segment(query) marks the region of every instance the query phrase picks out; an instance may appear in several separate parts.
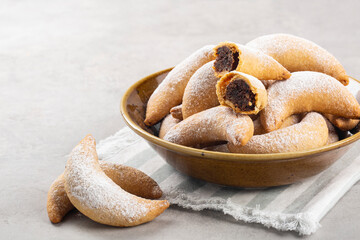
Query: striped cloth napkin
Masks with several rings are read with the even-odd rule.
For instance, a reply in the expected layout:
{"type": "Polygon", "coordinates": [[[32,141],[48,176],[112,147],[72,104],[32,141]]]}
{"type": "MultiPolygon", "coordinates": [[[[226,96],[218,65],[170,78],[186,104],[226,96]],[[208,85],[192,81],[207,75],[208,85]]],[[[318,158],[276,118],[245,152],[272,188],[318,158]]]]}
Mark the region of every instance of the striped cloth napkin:
{"type": "Polygon", "coordinates": [[[257,223],[283,231],[295,231],[302,235],[309,235],[315,232],[320,226],[319,222],[322,218],[349,189],[354,184],[360,179],[360,144],[358,143],[327,170],[317,175],[300,182],[286,186],[258,189],[232,188],[209,183],[189,177],[178,172],[164,161],[147,143],[128,128],[123,128],[115,134],[103,140],[98,144],[97,149],[100,160],[109,161],[134,167],[144,172],[156,180],[164,192],[164,196],[172,204],[197,211],[205,209],[217,210],[232,216],[237,220],[252,223],[257,223]]]}

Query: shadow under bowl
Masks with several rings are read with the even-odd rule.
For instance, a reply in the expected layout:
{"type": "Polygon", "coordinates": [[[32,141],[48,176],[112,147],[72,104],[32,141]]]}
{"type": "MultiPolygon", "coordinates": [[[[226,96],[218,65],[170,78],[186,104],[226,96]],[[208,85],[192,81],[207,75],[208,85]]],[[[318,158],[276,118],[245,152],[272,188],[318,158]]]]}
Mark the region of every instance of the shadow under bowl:
{"type": "MultiPolygon", "coordinates": [[[[152,93],[165,77],[171,69],[166,69],[150,75],[138,81],[129,88],[124,95],[121,102],[121,113],[127,125],[136,133],[148,142],[151,147],[160,154],[165,161],[179,171],[190,176],[210,182],[223,185],[241,187],[266,187],[284,185],[290,184],[318,174],[326,169],[347,152],[360,137],[360,132],[335,143],[318,148],[304,151],[283,153],[265,154],[244,154],[226,153],[210,151],[188,147],[168,142],[158,137],[157,136],[161,122],[151,127],[145,126],[144,121],[147,102],[152,93]]],[[[360,82],[354,79],[350,79],[352,85],[360,88],[360,82]]]]}

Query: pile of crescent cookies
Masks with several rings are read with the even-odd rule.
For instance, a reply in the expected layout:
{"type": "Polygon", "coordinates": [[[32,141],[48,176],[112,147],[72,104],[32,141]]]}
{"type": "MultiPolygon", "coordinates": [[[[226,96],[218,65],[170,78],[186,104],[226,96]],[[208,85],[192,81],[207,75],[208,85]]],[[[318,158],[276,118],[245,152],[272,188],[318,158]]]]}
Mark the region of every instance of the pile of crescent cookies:
{"type": "MultiPolygon", "coordinates": [[[[274,34],[257,38],[244,45],[228,42],[221,43],[216,46],[206,46],[196,51],[172,69],[151,96],[147,104],[145,124],[150,126],[161,122],[159,137],[176,144],[215,151],[241,153],[276,153],[302,151],[330,144],[339,140],[339,133],[359,132],[360,106],[356,99],[345,86],[349,84],[349,78],[343,67],[336,58],[324,49],[309,40],[286,34],[274,34]]],[[[94,221],[107,225],[123,227],[134,226],[150,221],[170,206],[168,200],[154,200],[162,197],[162,191],[156,182],[144,173],[136,169],[118,164],[98,162],[95,139],[89,134],[71,152],[64,172],[53,182],[48,193],[47,210],[50,221],[58,224],[68,212],[75,208],[94,221]]]]}
{"type": "Polygon", "coordinates": [[[278,153],[303,151],[319,147],[339,141],[339,136],[359,132],[360,106],[356,98],[345,86],[349,84],[349,78],[340,62],[325,49],[308,40],[288,34],[273,34],[259,37],[243,45],[231,42],[223,42],[216,46],[208,45],[196,51],[172,69],[152,94],[147,104],[145,124],[151,126],[161,121],[159,137],[170,142],[190,147],[222,152],[253,154],[278,153]]]}

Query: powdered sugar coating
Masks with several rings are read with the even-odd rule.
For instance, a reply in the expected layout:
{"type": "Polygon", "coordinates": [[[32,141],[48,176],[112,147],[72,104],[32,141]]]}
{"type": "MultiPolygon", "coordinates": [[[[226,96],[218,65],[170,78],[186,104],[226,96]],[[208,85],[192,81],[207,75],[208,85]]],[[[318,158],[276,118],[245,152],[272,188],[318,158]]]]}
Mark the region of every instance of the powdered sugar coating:
{"type": "MultiPolygon", "coordinates": [[[[113,163],[107,162],[100,162],[101,168],[108,177],[115,183],[128,192],[144,198],[155,199],[161,197],[162,193],[161,189],[154,180],[141,171],[131,167],[113,163]]],[[[62,173],[53,183],[50,188],[48,193],[47,206],[48,215],[51,222],[56,223],[60,222],[67,213],[74,208],[74,207],[70,201],[65,190],[65,183],[64,176],[62,173]]]]}
{"type": "Polygon", "coordinates": [[[292,152],[305,150],[323,146],[327,142],[328,136],[328,129],[324,117],[320,114],[313,112],[306,115],[306,116],[300,123],[284,128],[265,134],[253,136],[245,146],[239,146],[229,143],[228,147],[231,152],[244,153],[271,153],[292,152]]]}
{"type": "Polygon", "coordinates": [[[182,110],[184,119],[194,114],[202,111],[219,105],[216,93],[216,84],[219,78],[215,76],[215,71],[213,68],[214,61],[210,61],[212,62],[207,63],[197,70],[190,79],[185,89],[182,105],[182,110]]]}
{"type": "Polygon", "coordinates": [[[208,143],[220,141],[228,141],[235,144],[244,145],[250,139],[253,134],[253,124],[251,118],[248,116],[234,113],[231,108],[221,106],[217,106],[193,115],[179,123],[169,130],[164,139],[171,142],[187,146],[197,146],[203,143],[208,143]]]}
{"type": "MultiPolygon", "coordinates": [[[[290,77],[290,73],[279,63],[275,59],[259,50],[254,48],[231,42],[224,42],[219,44],[215,48],[215,54],[217,55],[217,50],[224,46],[239,54],[239,62],[235,70],[241,72],[251,75],[261,80],[282,80],[286,79],[290,77]]],[[[216,74],[221,77],[228,72],[224,71],[222,72],[216,72],[216,74]]],[[[228,69],[232,69],[229,66],[228,69]]]]}
{"type": "Polygon", "coordinates": [[[306,39],[288,34],[273,34],[259,37],[246,44],[246,46],[261,50],[263,52],[276,60],[291,72],[302,71],[315,71],[325,73],[337,79],[345,85],[350,81],[346,74],[345,70],[338,60],[330,53],[326,50],[318,45],[306,39]]]}
{"type": "Polygon", "coordinates": [[[195,72],[198,69],[206,63],[214,59],[213,51],[214,45],[208,45],[201,48],[192,54],[176,66],[170,71],[166,77],[156,89],[151,96],[148,102],[147,106],[145,123],[148,125],[152,125],[159,121],[168,114],[171,108],[180,104],[182,100],[185,88],[190,78],[195,72]]]}
{"type": "Polygon", "coordinates": [[[261,113],[261,121],[264,128],[268,132],[278,129],[285,118],[293,114],[307,112],[315,111],[323,113],[328,113],[348,118],[360,118],[360,107],[354,96],[337,80],[325,74],[316,72],[305,71],[303,72],[295,72],[287,81],[278,81],[268,88],[268,104],[261,113]]]}
{"type": "Polygon", "coordinates": [[[65,189],[72,204],[81,212],[90,218],[101,223],[116,226],[130,226],[139,224],[151,220],[146,217],[158,208],[166,208],[167,202],[159,201],[153,201],[140,198],[126,192],[117,185],[109,178],[105,174],[101,169],[98,161],[95,146],[95,141],[93,137],[89,135],[79,143],[73,150],[66,165],[64,176],[65,180],[65,189]]]}

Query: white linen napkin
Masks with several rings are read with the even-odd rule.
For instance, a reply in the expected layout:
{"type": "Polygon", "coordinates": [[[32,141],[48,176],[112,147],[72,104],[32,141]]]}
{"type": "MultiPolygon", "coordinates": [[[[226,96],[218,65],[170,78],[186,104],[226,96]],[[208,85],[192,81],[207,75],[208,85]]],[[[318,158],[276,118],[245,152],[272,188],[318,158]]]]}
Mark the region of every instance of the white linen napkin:
{"type": "Polygon", "coordinates": [[[172,204],[197,211],[205,209],[217,210],[232,216],[237,220],[252,223],[257,223],[283,231],[295,231],[302,235],[309,235],[315,232],[320,226],[319,222],[335,204],[360,178],[360,144],[358,143],[328,169],[317,175],[300,182],[285,186],[260,189],[231,188],[209,183],[189,177],[178,172],[164,161],[143,139],[132,132],[129,128],[125,127],[112,136],[100,141],[97,147],[99,159],[119,163],[137,168],[152,177],[160,186],[164,192],[166,198],[172,204]]]}

